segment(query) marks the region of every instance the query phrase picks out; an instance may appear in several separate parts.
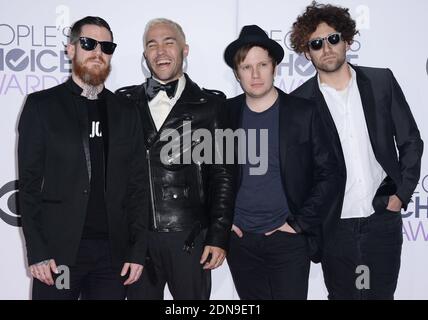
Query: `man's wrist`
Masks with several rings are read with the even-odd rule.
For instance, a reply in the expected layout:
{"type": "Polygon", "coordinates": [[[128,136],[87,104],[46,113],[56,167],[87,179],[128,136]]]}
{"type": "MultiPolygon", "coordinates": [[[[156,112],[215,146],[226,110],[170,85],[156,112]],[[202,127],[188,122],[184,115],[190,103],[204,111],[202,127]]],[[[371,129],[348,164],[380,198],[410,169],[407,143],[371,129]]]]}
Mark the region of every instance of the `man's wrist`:
{"type": "Polygon", "coordinates": [[[45,259],[47,260],[44,260],[35,264],[36,266],[45,265],[49,264],[50,259],[45,259]]]}

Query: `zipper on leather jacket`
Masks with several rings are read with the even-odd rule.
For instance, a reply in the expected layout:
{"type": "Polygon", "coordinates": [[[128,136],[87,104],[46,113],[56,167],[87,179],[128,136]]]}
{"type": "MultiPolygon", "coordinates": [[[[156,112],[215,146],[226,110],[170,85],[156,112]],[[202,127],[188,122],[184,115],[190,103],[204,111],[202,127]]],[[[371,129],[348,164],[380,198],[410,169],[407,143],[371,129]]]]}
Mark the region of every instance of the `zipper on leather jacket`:
{"type": "Polygon", "coordinates": [[[204,189],[202,176],[202,172],[201,163],[198,162],[197,165],[197,179],[199,191],[199,194],[201,202],[205,201],[204,200],[204,189]]]}
{"type": "Polygon", "coordinates": [[[150,189],[151,202],[153,219],[154,227],[156,230],[157,228],[157,224],[155,207],[155,203],[154,190],[152,178],[151,162],[150,157],[150,151],[148,148],[146,151],[148,166],[149,179],[150,189]]]}

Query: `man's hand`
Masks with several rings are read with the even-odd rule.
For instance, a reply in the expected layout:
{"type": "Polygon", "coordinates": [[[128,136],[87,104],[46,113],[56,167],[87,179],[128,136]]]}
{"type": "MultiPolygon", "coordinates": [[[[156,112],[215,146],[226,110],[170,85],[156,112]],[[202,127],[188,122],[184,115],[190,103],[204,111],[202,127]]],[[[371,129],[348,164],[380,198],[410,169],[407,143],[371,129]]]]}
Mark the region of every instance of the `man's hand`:
{"type": "Polygon", "coordinates": [[[143,271],[143,266],[139,264],[131,263],[125,263],[122,269],[121,274],[122,277],[126,275],[129,269],[129,275],[128,279],[124,282],[124,285],[129,285],[135,283],[140,277],[143,271]]]}
{"type": "Polygon", "coordinates": [[[56,264],[54,260],[50,259],[51,260],[46,260],[30,266],[29,268],[30,272],[33,277],[50,286],[54,285],[54,283],[51,271],[55,273],[56,274],[58,274],[58,272],[56,264]]]}
{"type": "Polygon", "coordinates": [[[391,211],[400,212],[402,207],[402,201],[395,195],[393,195],[389,197],[389,200],[388,205],[386,209],[391,211]]]}
{"type": "Polygon", "coordinates": [[[232,230],[239,238],[241,238],[243,237],[243,233],[240,228],[233,224],[232,227],[231,231],[232,230]]]}
{"type": "Polygon", "coordinates": [[[269,236],[275,232],[278,231],[289,233],[295,234],[297,232],[286,222],[285,224],[278,228],[269,232],[265,233],[266,236],[269,236]]]}
{"type": "Polygon", "coordinates": [[[226,255],[226,252],[222,248],[213,246],[205,246],[200,261],[201,264],[204,264],[203,269],[214,269],[222,265],[226,255]],[[208,262],[207,260],[209,256],[211,256],[211,258],[208,262]]]}

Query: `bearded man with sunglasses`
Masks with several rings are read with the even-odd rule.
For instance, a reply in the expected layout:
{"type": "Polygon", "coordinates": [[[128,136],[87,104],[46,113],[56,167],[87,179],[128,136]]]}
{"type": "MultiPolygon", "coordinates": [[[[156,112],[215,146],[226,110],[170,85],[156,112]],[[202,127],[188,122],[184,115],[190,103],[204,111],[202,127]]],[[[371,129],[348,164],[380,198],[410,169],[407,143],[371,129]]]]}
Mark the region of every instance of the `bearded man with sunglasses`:
{"type": "Polygon", "coordinates": [[[104,87],[104,83],[111,69],[110,62],[116,46],[111,29],[105,20],[98,17],[86,17],[74,23],[70,32],[67,53],[72,63],[72,73],[68,81],[53,88],[30,94],[26,101],[19,123],[18,162],[19,166],[20,206],[30,272],[33,277],[32,299],[124,299],[126,295],[125,286],[134,283],[142,274],[146,243],[146,227],[148,199],[145,187],[147,179],[142,130],[136,108],[104,87]]]}
{"type": "Polygon", "coordinates": [[[349,9],[313,2],[293,25],[291,37],[292,46],[297,53],[303,53],[315,66],[317,74],[291,94],[317,101],[324,122],[329,129],[328,133],[340,162],[337,171],[347,176],[337,197],[331,200],[337,209],[326,217],[323,226],[323,249],[322,264],[325,282],[329,293],[329,299],[393,299],[399,273],[402,243],[402,224],[401,209],[406,209],[419,179],[423,144],[416,124],[401,88],[389,69],[384,69],[354,66],[346,62],[346,53],[357,33],[355,21],[350,17],[349,9]]]}

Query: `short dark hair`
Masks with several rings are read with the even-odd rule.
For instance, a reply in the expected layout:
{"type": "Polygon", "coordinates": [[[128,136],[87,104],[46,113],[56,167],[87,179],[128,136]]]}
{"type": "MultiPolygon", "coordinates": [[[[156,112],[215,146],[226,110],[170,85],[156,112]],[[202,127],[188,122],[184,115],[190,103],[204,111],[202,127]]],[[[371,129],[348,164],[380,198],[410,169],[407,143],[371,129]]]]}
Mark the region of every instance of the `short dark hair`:
{"type": "Polygon", "coordinates": [[[233,59],[234,71],[237,71],[238,69],[239,64],[243,61],[244,61],[249,51],[254,47],[260,47],[267,51],[269,57],[272,61],[272,64],[274,68],[276,65],[276,61],[272,53],[266,48],[265,47],[258,44],[246,44],[238,49],[235,54],[233,59]]]}
{"type": "Polygon", "coordinates": [[[336,31],[341,33],[342,39],[349,44],[352,44],[354,36],[359,33],[356,29],[356,22],[350,17],[349,9],[328,4],[320,4],[314,1],[308,6],[307,5],[305,12],[297,18],[293,25],[290,39],[291,43],[291,46],[295,52],[300,54],[309,51],[308,44],[310,35],[315,32],[319,24],[325,23],[336,30],[336,31]]]}
{"type": "Polygon", "coordinates": [[[110,33],[113,42],[113,34],[109,25],[105,20],[99,17],[91,16],[87,16],[75,22],[71,28],[69,35],[69,43],[74,43],[78,41],[81,34],[82,28],[85,25],[94,25],[106,28],[110,33]]]}

